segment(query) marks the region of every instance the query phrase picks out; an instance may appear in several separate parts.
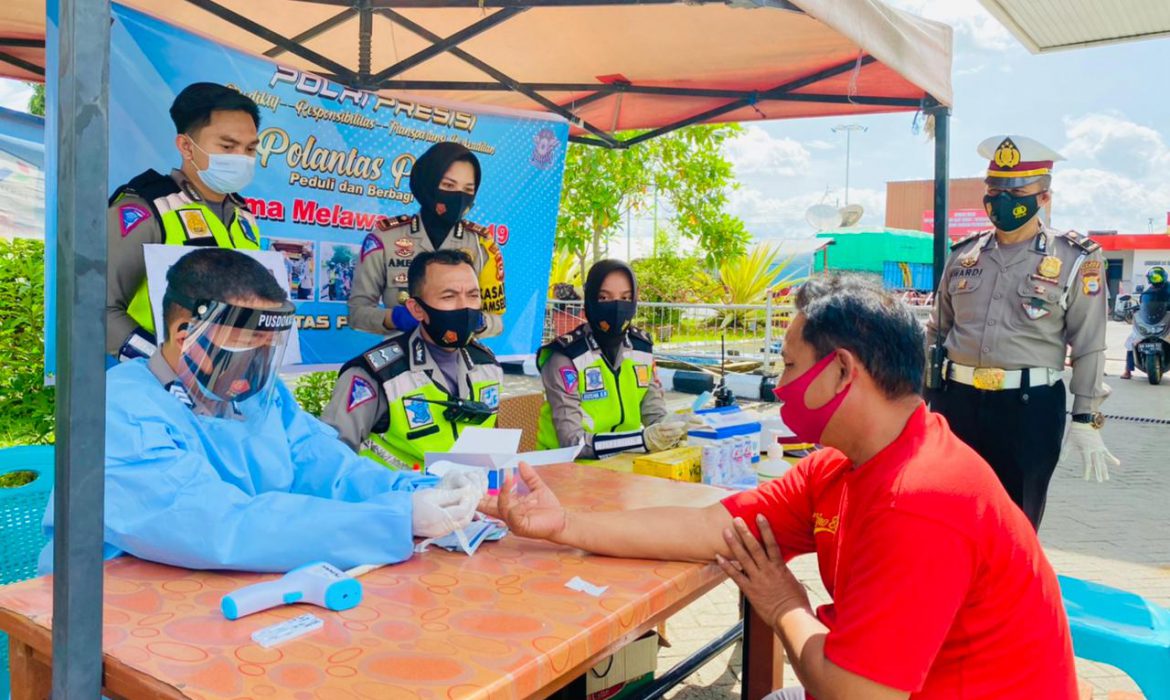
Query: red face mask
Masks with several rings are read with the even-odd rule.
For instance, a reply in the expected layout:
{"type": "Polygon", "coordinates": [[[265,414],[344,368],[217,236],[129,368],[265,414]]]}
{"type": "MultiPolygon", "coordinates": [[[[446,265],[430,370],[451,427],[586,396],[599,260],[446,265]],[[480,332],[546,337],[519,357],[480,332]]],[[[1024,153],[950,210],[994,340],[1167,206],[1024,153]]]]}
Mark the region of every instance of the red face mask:
{"type": "Polygon", "coordinates": [[[831,353],[806,372],[793,381],[775,389],[774,394],[783,404],[780,409],[780,415],[784,423],[795,435],[797,440],[801,442],[820,444],[825,428],[848,394],[853,384],[851,384],[824,405],[815,409],[809,408],[805,401],[805,395],[812,382],[816,380],[835,359],[837,353],[831,353]]]}

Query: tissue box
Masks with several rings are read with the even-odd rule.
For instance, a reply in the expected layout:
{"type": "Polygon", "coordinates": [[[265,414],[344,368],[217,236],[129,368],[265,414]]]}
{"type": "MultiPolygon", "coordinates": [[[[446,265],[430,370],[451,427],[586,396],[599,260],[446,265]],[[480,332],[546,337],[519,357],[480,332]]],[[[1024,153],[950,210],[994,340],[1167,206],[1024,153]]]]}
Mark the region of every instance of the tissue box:
{"type": "Polygon", "coordinates": [[[758,417],[737,406],[698,410],[696,414],[708,423],[708,427],[688,431],[688,445],[701,447],[706,444],[731,437],[746,436],[752,439],[752,462],[758,462],[760,458],[760,435],[762,427],[758,417]]]}
{"type": "Polygon", "coordinates": [[[636,457],[633,462],[633,469],[634,473],[697,483],[701,482],[701,448],[690,446],[676,448],[662,452],[636,457]]]}

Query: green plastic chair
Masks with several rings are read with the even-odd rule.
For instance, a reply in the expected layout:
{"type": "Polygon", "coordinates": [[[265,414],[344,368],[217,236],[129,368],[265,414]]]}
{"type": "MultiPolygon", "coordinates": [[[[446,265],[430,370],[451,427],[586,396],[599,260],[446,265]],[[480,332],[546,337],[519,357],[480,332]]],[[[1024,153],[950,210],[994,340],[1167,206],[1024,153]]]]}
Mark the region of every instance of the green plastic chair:
{"type": "MultiPolygon", "coordinates": [[[[26,485],[12,488],[0,488],[0,586],[35,577],[39,555],[48,539],[43,533],[42,521],[54,481],[54,447],[45,445],[0,449],[0,476],[13,472],[30,471],[38,476],[26,485]]],[[[0,632],[0,699],[9,697],[9,648],[7,636],[0,632]]]]}

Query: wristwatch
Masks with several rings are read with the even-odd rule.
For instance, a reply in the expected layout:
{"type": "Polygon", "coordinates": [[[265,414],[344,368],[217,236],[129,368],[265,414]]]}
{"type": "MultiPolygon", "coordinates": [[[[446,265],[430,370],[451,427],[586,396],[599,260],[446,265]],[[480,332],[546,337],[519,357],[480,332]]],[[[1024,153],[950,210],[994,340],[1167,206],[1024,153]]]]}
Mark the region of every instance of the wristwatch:
{"type": "Polygon", "coordinates": [[[1078,423],[1087,424],[1096,429],[1101,429],[1105,423],[1105,418],[1103,414],[1099,412],[1083,413],[1073,414],[1072,419],[1073,423],[1078,423]]]}

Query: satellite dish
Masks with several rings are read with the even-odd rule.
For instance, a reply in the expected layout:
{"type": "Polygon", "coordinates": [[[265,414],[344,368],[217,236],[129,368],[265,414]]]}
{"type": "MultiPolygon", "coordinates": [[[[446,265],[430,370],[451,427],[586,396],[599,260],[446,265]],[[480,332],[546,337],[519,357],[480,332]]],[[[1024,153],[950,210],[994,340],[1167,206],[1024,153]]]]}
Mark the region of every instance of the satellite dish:
{"type": "Polygon", "coordinates": [[[864,212],[864,208],[858,204],[851,204],[839,210],[840,222],[840,227],[849,227],[858,223],[864,212]]]}
{"type": "Polygon", "coordinates": [[[836,227],[841,219],[841,215],[835,207],[825,204],[819,204],[809,207],[806,211],[806,221],[816,230],[821,231],[836,227]]]}

